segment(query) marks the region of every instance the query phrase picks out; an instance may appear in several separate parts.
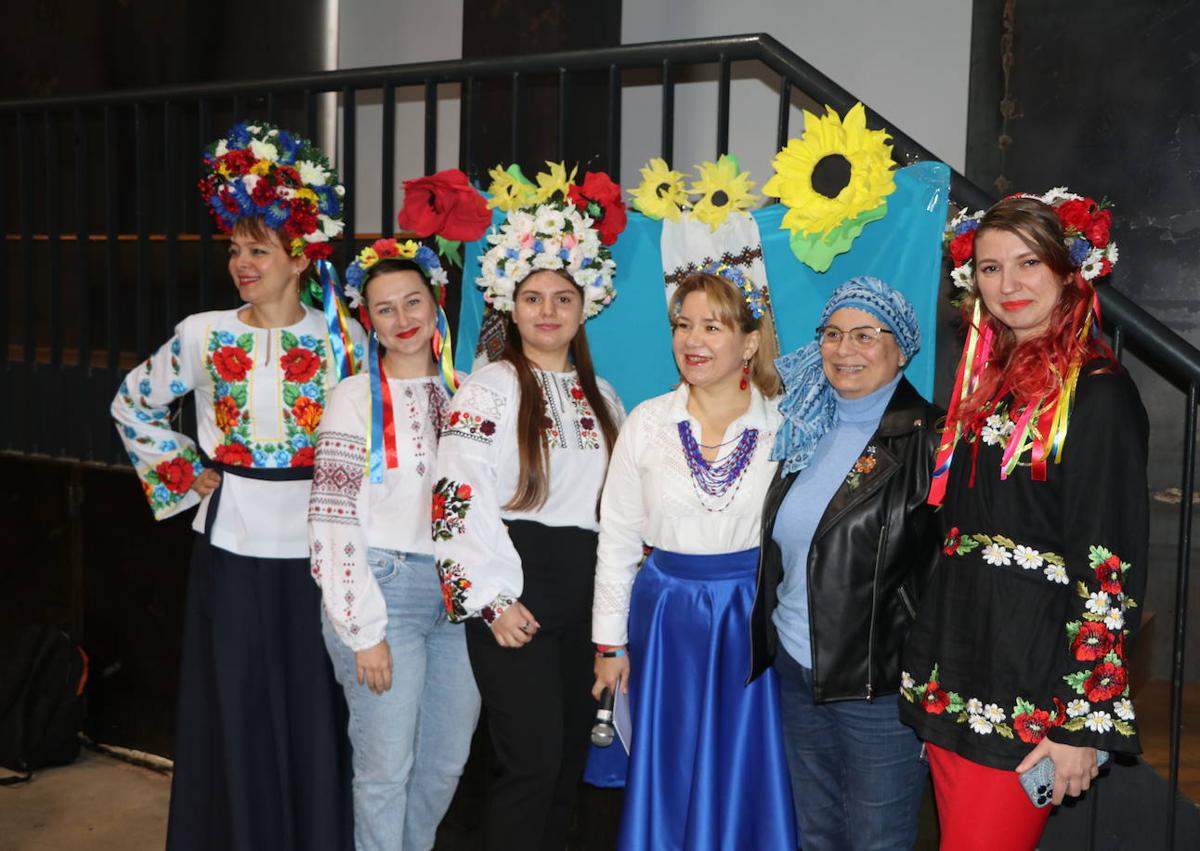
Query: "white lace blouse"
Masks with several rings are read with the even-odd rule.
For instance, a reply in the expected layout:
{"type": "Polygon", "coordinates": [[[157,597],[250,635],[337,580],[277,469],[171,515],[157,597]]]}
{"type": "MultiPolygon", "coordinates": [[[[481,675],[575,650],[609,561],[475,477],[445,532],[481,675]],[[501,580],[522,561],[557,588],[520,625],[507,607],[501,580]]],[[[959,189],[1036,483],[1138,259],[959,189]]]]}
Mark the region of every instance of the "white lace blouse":
{"type": "Polygon", "coordinates": [[[705,492],[693,477],[680,436],[679,422],[688,422],[697,442],[702,438],[699,423],[688,412],[689,385],[681,384],[675,391],[643,402],[630,414],[617,440],[603,492],[593,614],[593,639],[597,644],[622,645],[626,643],[630,593],[643,552],[643,544],[673,552],[706,555],[735,552],[759,546],[762,504],[777,464],[768,459],[780,421],[776,403],[763,398],[752,384],[749,409],[726,428],[716,464],[735,453],[742,431],[755,428],[758,432],[754,450],[739,479],[718,497],[705,492]]]}

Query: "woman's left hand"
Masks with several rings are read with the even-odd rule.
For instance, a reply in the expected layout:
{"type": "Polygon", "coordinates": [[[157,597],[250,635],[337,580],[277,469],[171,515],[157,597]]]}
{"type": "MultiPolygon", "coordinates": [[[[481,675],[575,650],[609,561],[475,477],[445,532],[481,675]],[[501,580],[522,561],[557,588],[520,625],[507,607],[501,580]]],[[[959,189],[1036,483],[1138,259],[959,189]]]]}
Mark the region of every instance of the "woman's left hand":
{"type": "Polygon", "coordinates": [[[1090,787],[1091,780],[1098,775],[1097,750],[1091,747],[1078,747],[1058,743],[1044,737],[1037,746],[1029,752],[1015,770],[1019,774],[1033,767],[1045,756],[1050,756],[1055,766],[1052,803],[1055,807],[1061,803],[1066,795],[1077,796],[1090,787]]]}

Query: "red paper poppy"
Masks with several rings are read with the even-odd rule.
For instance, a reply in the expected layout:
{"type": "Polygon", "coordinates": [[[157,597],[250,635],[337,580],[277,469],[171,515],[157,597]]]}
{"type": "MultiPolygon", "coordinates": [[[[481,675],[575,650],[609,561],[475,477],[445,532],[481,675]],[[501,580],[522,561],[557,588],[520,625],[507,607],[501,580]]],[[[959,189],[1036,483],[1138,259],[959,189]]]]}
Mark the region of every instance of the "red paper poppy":
{"type": "Polygon", "coordinates": [[[959,266],[972,258],[973,254],[976,231],[972,230],[958,235],[950,243],[949,250],[955,266],[959,266]]]}
{"type": "Polygon", "coordinates": [[[620,187],[605,173],[586,172],[581,185],[571,185],[569,189],[569,200],[593,219],[601,241],[605,245],[612,245],[627,225],[626,207],[621,197],[620,187]]]}
{"type": "Polygon", "coordinates": [[[422,238],[436,234],[448,240],[473,241],[483,236],[491,222],[491,213],[482,195],[470,185],[465,174],[457,169],[448,169],[430,176],[404,181],[404,205],[398,216],[398,225],[403,230],[411,232],[422,238]]]}

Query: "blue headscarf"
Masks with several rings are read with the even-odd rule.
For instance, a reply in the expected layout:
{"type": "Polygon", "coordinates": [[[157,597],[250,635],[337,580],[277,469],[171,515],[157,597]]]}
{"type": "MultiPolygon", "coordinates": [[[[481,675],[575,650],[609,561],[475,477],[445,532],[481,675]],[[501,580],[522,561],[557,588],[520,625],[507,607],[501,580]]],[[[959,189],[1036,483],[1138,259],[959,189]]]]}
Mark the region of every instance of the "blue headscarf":
{"type": "MultiPolygon", "coordinates": [[[[775,361],[776,366],[785,386],[785,393],[779,407],[783,419],[772,450],[771,459],[781,461],[784,475],[807,468],[819,440],[837,423],[836,393],[824,373],[819,342],[815,340],[775,361]]],[[[868,276],[858,276],[840,285],[830,297],[821,316],[820,326],[826,325],[833,313],[842,308],[855,308],[871,314],[892,332],[907,363],[920,348],[920,329],[915,310],[903,295],[881,280],[868,276]]]]}

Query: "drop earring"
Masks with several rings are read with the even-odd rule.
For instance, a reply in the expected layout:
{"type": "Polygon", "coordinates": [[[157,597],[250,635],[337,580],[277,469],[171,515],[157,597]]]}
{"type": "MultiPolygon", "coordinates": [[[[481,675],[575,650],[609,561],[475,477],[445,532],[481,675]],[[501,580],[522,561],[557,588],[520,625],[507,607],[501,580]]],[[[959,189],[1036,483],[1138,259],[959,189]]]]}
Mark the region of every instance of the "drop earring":
{"type": "Polygon", "coordinates": [[[745,359],[743,363],[742,372],[742,376],[739,383],[739,390],[746,391],[749,385],[750,363],[750,359],[745,359]]]}

